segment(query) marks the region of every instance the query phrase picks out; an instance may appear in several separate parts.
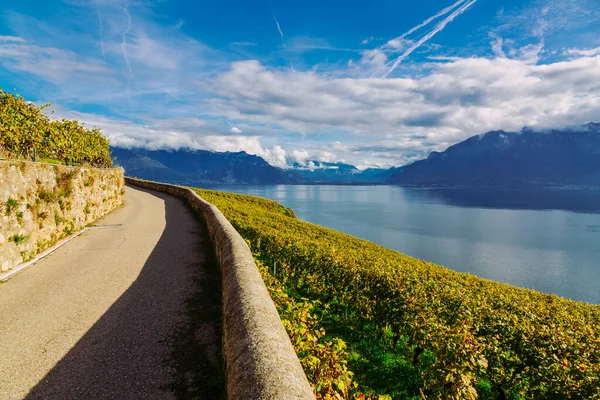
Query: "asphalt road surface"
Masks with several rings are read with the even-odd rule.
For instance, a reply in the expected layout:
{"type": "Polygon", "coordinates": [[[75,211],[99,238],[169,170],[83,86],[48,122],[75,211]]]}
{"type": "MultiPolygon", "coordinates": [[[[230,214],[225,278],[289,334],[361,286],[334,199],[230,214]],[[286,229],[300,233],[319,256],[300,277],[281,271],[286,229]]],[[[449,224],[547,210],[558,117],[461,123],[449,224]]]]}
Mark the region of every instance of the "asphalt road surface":
{"type": "Polygon", "coordinates": [[[223,368],[221,362],[221,295],[220,275],[205,227],[182,200],[165,194],[127,187],[124,206],[95,223],[98,227],[85,232],[33,266],[0,285],[0,399],[170,399],[179,398],[218,399],[223,397],[223,368]]]}

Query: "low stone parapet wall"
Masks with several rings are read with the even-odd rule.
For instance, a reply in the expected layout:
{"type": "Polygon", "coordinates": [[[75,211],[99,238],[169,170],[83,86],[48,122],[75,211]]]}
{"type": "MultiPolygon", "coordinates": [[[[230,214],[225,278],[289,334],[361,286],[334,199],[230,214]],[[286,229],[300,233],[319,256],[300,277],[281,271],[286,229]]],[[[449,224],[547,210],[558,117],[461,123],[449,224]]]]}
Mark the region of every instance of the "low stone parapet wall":
{"type": "Polygon", "coordinates": [[[122,204],[122,195],[124,180],[122,168],[99,169],[80,167],[70,167],[40,163],[0,160],[0,273],[5,272],[32,258],[57,242],[64,237],[78,231],[87,225],[110,212],[122,204]]]}
{"type": "Polygon", "coordinates": [[[216,207],[203,199],[190,189],[178,186],[126,178],[126,182],[131,185],[172,194],[184,198],[204,219],[215,248],[222,274],[223,290],[223,319],[224,325],[223,352],[226,369],[227,399],[314,399],[313,393],[272,300],[264,284],[249,248],[244,240],[216,207]]]}

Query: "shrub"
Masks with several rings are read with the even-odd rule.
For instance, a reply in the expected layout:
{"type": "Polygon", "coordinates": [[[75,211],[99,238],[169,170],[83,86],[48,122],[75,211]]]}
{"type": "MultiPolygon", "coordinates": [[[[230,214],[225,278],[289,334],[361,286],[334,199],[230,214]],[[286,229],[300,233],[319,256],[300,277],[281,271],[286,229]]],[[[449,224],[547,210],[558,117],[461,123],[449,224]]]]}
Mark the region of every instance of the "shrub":
{"type": "Polygon", "coordinates": [[[51,121],[43,112],[50,104],[39,106],[27,102],[20,96],[5,92],[0,89],[0,154],[10,158],[34,159],[34,153],[39,159],[60,160],[68,165],[87,164],[98,167],[108,167],[112,166],[109,147],[109,140],[101,134],[100,130],[96,128],[88,129],[78,122],[64,119],[57,121],[51,121]]]}
{"type": "Polygon", "coordinates": [[[313,308],[319,306],[318,302],[312,302],[305,298],[298,298],[291,296],[284,291],[282,283],[275,277],[269,273],[268,268],[257,259],[257,265],[282,320],[284,326],[297,353],[299,360],[316,395],[317,399],[324,399],[347,398],[352,387],[352,374],[347,367],[347,355],[345,351],[346,346],[344,342],[337,338],[327,338],[324,329],[319,327],[313,308]]]}
{"type": "Polygon", "coordinates": [[[27,239],[27,237],[23,235],[15,235],[9,239],[14,242],[16,245],[20,245],[19,244],[27,239]]]}
{"type": "Polygon", "coordinates": [[[6,215],[10,215],[12,211],[18,207],[19,205],[18,201],[14,199],[10,198],[6,201],[5,205],[6,211],[6,215]]]}

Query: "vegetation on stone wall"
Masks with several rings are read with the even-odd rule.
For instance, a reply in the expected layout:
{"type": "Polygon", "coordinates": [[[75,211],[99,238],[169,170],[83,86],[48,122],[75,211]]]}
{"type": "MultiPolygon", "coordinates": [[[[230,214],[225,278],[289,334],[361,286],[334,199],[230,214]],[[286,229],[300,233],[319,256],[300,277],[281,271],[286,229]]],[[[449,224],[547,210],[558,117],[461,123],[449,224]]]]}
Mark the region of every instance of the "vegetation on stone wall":
{"type": "Polygon", "coordinates": [[[386,394],[398,398],[492,399],[559,398],[587,399],[600,397],[600,307],[490,281],[415,259],[339,232],[301,221],[273,201],[242,195],[197,189],[198,194],[218,207],[247,241],[259,261],[273,269],[284,291],[291,296],[297,294],[319,305],[310,311],[319,318],[317,323],[346,341],[348,369],[354,372],[353,380],[358,384],[357,390],[342,395],[352,396],[386,394]]]}
{"type": "Polygon", "coordinates": [[[32,258],[64,237],[76,232],[121,204],[124,182],[122,169],[99,169],[79,167],[70,167],[59,165],[37,164],[28,162],[2,161],[0,167],[0,273],[32,258]]]}
{"type": "Polygon", "coordinates": [[[109,140],[103,136],[98,128],[87,129],[77,121],[63,119],[59,120],[50,120],[44,112],[49,104],[39,106],[27,101],[20,96],[0,90],[0,156],[7,158],[56,162],[72,165],[86,164],[98,167],[110,167],[112,164],[109,147],[109,140]]]}

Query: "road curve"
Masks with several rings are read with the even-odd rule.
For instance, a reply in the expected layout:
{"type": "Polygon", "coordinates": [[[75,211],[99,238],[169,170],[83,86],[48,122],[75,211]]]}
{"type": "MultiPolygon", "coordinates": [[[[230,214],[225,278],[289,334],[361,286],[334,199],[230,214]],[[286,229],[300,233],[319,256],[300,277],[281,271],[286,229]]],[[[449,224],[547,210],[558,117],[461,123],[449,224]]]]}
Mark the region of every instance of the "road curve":
{"type": "Polygon", "coordinates": [[[103,227],[87,231],[35,265],[0,286],[0,399],[125,399],[222,398],[224,384],[221,362],[220,277],[205,228],[182,200],[165,194],[126,187],[125,205],[94,224],[103,227]]]}

